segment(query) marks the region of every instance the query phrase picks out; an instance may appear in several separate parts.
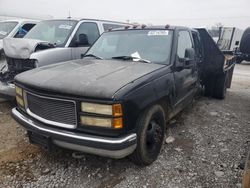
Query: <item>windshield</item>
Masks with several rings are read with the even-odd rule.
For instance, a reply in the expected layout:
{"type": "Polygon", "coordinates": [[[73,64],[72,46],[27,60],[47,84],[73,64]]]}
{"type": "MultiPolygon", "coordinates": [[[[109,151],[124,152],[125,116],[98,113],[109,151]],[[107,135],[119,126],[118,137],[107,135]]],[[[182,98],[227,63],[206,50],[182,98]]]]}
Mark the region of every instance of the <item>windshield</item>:
{"type": "Polygon", "coordinates": [[[122,59],[122,58],[130,60],[136,60],[140,59],[146,62],[158,63],[165,64],[169,64],[170,55],[171,51],[172,38],[173,32],[169,30],[125,30],[123,31],[115,31],[104,33],[89,50],[86,55],[87,56],[93,55],[100,58],[105,59],[122,59]],[[132,57],[130,59],[125,57],[132,57]]]}
{"type": "Polygon", "coordinates": [[[70,20],[46,20],[48,21],[43,21],[39,23],[30,30],[30,32],[23,38],[35,39],[49,42],[57,46],[64,46],[67,40],[75,26],[77,22],[78,21],[70,20]]]}
{"type": "Polygon", "coordinates": [[[15,27],[18,23],[19,22],[0,22],[0,39],[2,39],[6,37],[15,27]]]}

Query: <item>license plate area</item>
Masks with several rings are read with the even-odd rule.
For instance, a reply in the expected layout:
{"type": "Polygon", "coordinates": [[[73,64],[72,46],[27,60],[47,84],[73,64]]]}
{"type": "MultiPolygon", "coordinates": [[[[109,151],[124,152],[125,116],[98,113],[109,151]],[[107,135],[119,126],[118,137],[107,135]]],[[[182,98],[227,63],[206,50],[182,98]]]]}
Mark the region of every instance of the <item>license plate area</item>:
{"type": "Polygon", "coordinates": [[[51,140],[49,136],[47,136],[39,134],[29,131],[26,133],[28,133],[28,137],[31,144],[32,144],[40,146],[46,150],[50,151],[51,149],[51,140]]]}

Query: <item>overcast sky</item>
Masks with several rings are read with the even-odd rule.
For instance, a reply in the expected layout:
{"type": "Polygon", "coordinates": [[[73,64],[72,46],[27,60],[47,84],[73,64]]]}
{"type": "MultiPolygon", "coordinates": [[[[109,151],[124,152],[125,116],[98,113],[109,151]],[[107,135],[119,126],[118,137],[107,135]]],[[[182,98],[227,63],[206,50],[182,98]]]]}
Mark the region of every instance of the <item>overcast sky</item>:
{"type": "Polygon", "coordinates": [[[47,15],[53,16],[53,18],[66,18],[70,13],[72,17],[85,18],[90,18],[109,19],[111,20],[137,22],[146,24],[151,23],[156,25],[169,23],[174,25],[199,26],[199,27],[208,26],[221,22],[224,26],[234,26],[244,28],[250,26],[250,0],[121,0],[44,0],[0,0],[0,15],[30,16],[37,17],[44,17],[47,15]]]}

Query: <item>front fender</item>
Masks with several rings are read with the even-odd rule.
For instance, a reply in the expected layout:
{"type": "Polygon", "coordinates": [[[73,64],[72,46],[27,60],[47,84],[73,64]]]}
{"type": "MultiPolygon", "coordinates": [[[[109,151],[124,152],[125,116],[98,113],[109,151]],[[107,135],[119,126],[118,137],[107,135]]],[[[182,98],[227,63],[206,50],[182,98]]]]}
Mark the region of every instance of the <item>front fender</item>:
{"type": "Polygon", "coordinates": [[[173,73],[168,68],[164,68],[161,70],[155,71],[155,72],[145,76],[131,83],[125,87],[115,95],[115,100],[124,101],[123,108],[124,106],[124,112],[125,116],[124,119],[129,130],[134,129],[137,119],[142,111],[148,107],[163,100],[170,105],[170,108],[172,108],[172,103],[168,99],[174,99],[174,88],[175,86],[173,73]]]}
{"type": "Polygon", "coordinates": [[[58,63],[66,61],[72,60],[72,49],[70,48],[51,48],[53,49],[48,49],[41,51],[35,52],[30,55],[30,59],[36,59],[37,61],[38,67],[39,67],[56,63],[58,63]]]}

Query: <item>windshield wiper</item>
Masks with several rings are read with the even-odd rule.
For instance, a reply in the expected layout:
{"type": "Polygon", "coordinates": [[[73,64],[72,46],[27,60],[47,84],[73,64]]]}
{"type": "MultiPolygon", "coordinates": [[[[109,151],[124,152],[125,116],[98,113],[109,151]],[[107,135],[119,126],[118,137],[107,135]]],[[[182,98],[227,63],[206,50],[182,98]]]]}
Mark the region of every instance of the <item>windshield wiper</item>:
{"type": "Polygon", "coordinates": [[[138,61],[146,63],[152,63],[148,60],[137,57],[129,56],[115,56],[117,57],[112,57],[112,59],[116,59],[129,60],[138,61]]]}
{"type": "Polygon", "coordinates": [[[103,58],[95,55],[93,54],[87,54],[83,56],[83,58],[86,57],[93,57],[97,59],[102,59],[103,61],[103,58]]]}

